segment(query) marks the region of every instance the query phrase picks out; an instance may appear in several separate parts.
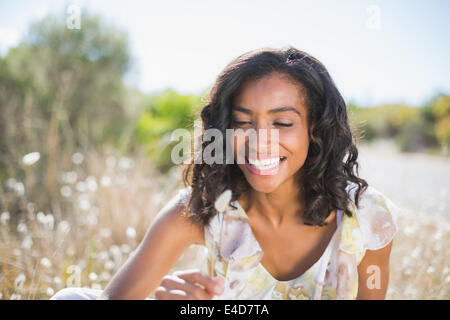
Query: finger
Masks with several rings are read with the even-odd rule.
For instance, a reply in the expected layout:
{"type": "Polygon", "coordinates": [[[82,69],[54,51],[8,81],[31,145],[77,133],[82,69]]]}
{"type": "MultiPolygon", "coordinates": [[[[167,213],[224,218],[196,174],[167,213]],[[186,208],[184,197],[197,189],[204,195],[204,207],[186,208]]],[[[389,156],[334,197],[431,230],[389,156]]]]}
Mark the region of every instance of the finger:
{"type": "Polygon", "coordinates": [[[210,300],[213,296],[206,290],[195,284],[181,278],[177,276],[165,276],[161,282],[161,286],[162,286],[168,290],[180,290],[184,291],[189,294],[195,299],[204,300],[210,300]]]}
{"type": "Polygon", "coordinates": [[[161,286],[155,290],[155,299],[158,300],[192,300],[192,296],[181,290],[169,290],[161,286]]]}
{"type": "Polygon", "coordinates": [[[203,287],[208,292],[213,295],[222,294],[224,289],[224,281],[222,277],[217,277],[213,278],[203,273],[197,269],[181,272],[180,272],[178,276],[191,282],[197,283],[203,287]]]}
{"type": "Polygon", "coordinates": [[[194,270],[181,271],[174,273],[179,277],[189,282],[193,283],[197,283],[203,286],[209,293],[214,294],[221,294],[223,291],[223,280],[219,278],[214,279],[206,275],[199,271],[194,269],[194,270]]]}

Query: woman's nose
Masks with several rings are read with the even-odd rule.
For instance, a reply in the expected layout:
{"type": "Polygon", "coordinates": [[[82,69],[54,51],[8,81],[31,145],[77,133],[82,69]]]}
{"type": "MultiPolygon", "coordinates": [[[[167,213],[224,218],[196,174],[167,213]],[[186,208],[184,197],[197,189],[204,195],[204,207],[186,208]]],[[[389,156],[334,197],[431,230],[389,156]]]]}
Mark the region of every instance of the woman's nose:
{"type": "MultiPolygon", "coordinates": [[[[256,130],[256,145],[250,145],[248,148],[259,155],[278,155],[279,138],[278,129],[264,126],[259,126],[256,130]]],[[[250,143],[254,142],[250,138],[250,143]]]]}

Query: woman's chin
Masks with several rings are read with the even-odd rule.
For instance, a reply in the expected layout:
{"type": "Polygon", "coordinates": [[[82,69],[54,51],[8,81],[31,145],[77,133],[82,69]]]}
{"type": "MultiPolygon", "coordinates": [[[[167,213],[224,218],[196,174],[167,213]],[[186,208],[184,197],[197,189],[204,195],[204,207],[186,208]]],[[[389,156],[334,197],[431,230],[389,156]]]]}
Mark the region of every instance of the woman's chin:
{"type": "Polygon", "coordinates": [[[250,178],[252,179],[247,179],[248,182],[253,189],[258,192],[265,193],[271,193],[275,191],[279,186],[280,185],[279,181],[276,180],[278,179],[265,179],[265,181],[261,181],[261,179],[254,179],[250,178]],[[254,181],[257,180],[259,181],[254,181]]]}

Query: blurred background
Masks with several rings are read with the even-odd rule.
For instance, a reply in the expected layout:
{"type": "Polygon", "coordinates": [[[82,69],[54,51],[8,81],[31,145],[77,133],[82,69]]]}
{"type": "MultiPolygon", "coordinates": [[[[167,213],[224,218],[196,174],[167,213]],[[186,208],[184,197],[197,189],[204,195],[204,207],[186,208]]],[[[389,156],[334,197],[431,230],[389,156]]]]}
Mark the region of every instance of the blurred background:
{"type": "MultiPolygon", "coordinates": [[[[17,0],[13,2],[0,0],[0,299],[47,299],[63,287],[77,286],[103,289],[139,243],[158,211],[182,187],[180,167],[172,165],[170,133],[177,128],[192,129],[204,98],[220,71],[239,54],[258,48],[292,46],[310,53],[325,64],[347,103],[351,124],[360,152],[360,175],[399,206],[397,217],[399,228],[391,256],[391,276],[387,299],[449,299],[450,183],[450,42],[445,40],[450,29],[450,1],[226,1],[89,1],[17,0]]],[[[204,268],[205,248],[193,245],[170,271],[193,267],[204,268]]]]}

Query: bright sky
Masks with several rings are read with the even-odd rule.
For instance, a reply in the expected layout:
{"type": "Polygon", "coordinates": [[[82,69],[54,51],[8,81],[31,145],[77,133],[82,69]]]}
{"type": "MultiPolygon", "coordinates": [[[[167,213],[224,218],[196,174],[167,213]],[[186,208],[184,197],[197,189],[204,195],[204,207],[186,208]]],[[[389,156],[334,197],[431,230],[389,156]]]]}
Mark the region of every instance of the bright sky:
{"type": "Polygon", "coordinates": [[[80,5],[102,15],[110,21],[128,31],[135,64],[126,82],[146,92],[152,92],[170,87],[182,93],[199,93],[212,85],[219,72],[235,57],[250,50],[262,47],[280,47],[291,45],[311,54],[323,62],[346,100],[369,106],[385,103],[406,103],[418,106],[439,92],[450,93],[450,1],[442,0],[423,1],[419,0],[373,1],[360,0],[322,1],[281,0],[275,1],[236,1],[194,0],[134,1],[97,0],[59,1],[54,0],[14,1],[0,0],[0,52],[3,56],[8,48],[17,44],[32,19],[42,17],[47,13],[65,9],[71,4],[80,5]]]}

